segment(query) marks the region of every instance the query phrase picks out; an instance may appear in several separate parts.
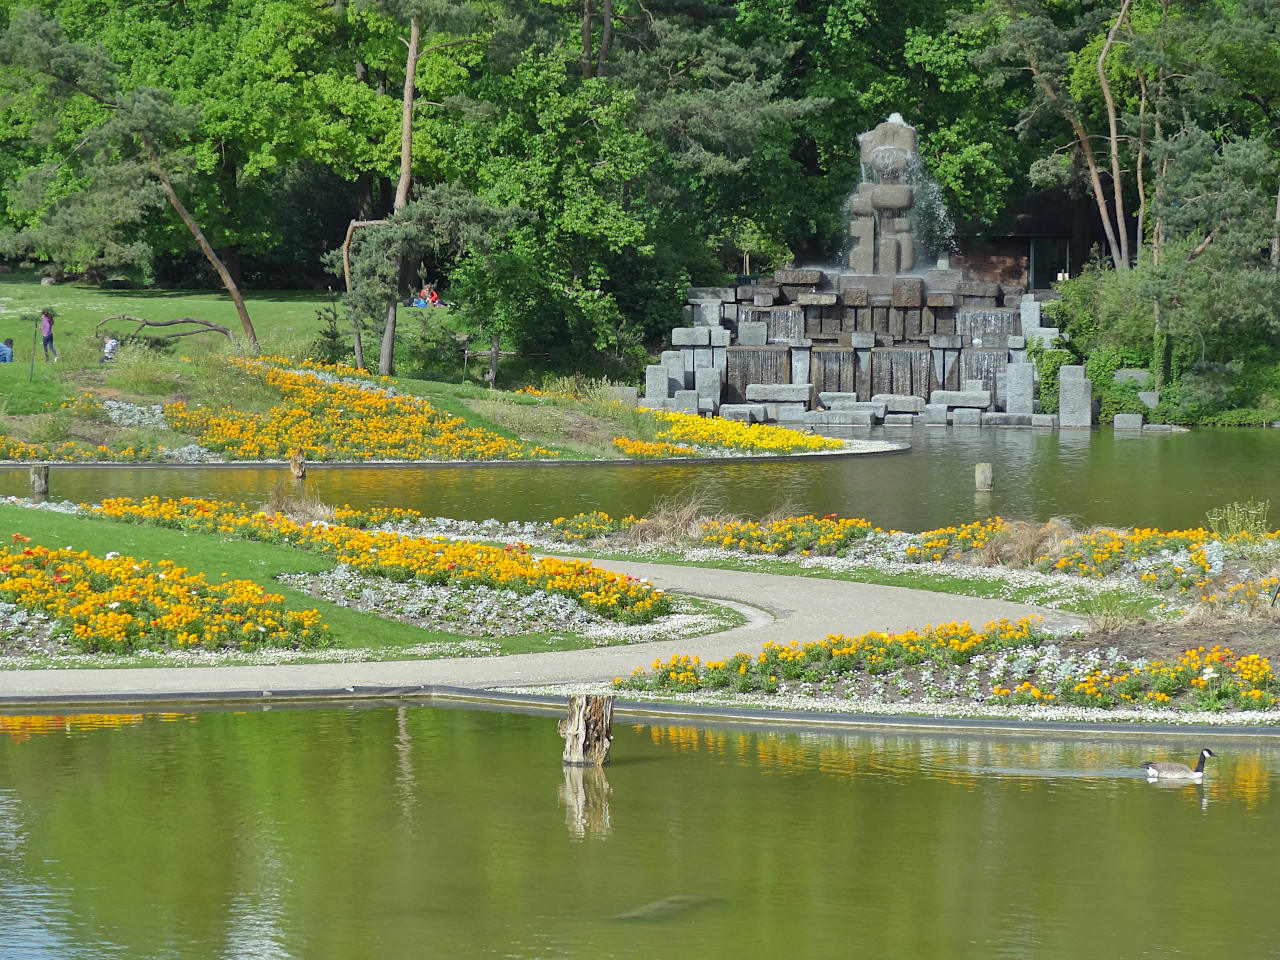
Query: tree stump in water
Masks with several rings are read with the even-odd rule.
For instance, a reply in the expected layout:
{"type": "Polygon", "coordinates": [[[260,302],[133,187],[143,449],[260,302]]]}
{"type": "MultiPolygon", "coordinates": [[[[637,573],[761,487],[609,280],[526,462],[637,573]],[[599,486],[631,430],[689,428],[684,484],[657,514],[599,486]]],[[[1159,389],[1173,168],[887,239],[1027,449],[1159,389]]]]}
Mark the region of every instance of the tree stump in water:
{"type": "Polygon", "coordinates": [[[567,717],[559,723],[558,731],[566,740],[562,761],[567,765],[600,767],[609,764],[613,702],[613,696],[572,695],[569,700],[567,717]]]}
{"type": "Polygon", "coordinates": [[[47,495],[49,490],[49,477],[50,467],[47,465],[33,465],[30,469],[30,480],[33,495],[38,497],[47,495]]]}

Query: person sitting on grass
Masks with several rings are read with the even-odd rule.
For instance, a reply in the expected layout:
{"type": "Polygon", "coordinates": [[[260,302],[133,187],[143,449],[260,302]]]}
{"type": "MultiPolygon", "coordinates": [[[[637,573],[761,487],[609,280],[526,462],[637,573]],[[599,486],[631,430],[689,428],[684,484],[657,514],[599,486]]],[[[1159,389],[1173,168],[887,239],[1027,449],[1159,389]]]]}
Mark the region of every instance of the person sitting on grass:
{"type": "Polygon", "coordinates": [[[105,334],[100,361],[100,365],[115,361],[119,341],[113,333],[109,332],[105,334]]]}
{"type": "Polygon", "coordinates": [[[13,343],[12,338],[6,338],[0,346],[0,363],[13,362],[14,358],[13,343]]]}

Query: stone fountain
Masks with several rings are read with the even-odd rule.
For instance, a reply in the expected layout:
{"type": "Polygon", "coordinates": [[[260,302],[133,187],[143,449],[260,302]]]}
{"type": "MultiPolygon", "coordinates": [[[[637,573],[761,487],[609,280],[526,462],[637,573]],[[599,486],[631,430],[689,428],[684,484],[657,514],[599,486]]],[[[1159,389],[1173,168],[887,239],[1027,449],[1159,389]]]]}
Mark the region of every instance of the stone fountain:
{"type": "Polygon", "coordinates": [[[877,423],[907,425],[1089,426],[1088,380],[1066,377],[1077,395],[1084,384],[1084,404],[1066,402],[1060,418],[1036,413],[1034,366],[1026,361],[1027,342],[1050,343],[1059,331],[1040,326],[1040,304],[1022,288],[973,280],[921,243],[920,161],[915,130],[895,114],[858,139],[864,177],[848,201],[850,245],[840,266],[780,269],[771,278],[735,287],[690,289],[682,326],[672,329],[672,349],[647,369],[643,405],[759,422],[774,421],[825,431],[877,423]]]}

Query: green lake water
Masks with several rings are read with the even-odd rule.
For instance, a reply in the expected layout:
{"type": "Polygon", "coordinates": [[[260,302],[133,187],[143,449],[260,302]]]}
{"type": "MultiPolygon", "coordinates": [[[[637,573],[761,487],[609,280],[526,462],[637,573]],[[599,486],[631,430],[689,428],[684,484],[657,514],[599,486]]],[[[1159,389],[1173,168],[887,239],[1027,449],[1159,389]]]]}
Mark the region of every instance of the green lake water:
{"type": "Polygon", "coordinates": [[[1207,783],[1168,789],[1146,783],[1139,766],[1144,758],[1193,758],[1201,740],[1104,735],[1011,737],[929,732],[776,732],[752,727],[615,724],[614,763],[601,773],[562,770],[555,716],[416,706],[367,708],[0,718],[0,956],[8,960],[499,957],[504,958],[885,958],[1269,957],[1280,953],[1280,926],[1270,878],[1280,850],[1276,828],[1280,743],[1272,739],[1216,739],[1207,783]]]}
{"type": "MultiPolygon", "coordinates": [[[[388,466],[359,468],[311,467],[307,490],[329,503],[409,507],[431,515],[465,519],[544,520],[600,509],[615,516],[647,514],[661,501],[699,491],[735,513],[758,518],[773,511],[864,517],[882,526],[916,531],[998,515],[1012,519],[1041,520],[1063,515],[1082,525],[1105,524],[1176,529],[1202,524],[1206,511],[1233,501],[1277,498],[1280,469],[1280,430],[1199,430],[1184,434],[1126,436],[1107,430],[1053,432],[977,428],[965,430],[877,430],[873,435],[911,444],[908,452],[883,455],[699,462],[388,466]],[[974,465],[980,461],[994,464],[995,489],[988,493],[974,492],[974,465]]],[[[51,498],[87,501],[109,496],[204,496],[262,504],[287,477],[285,467],[90,468],[54,466],[51,476],[51,498]]],[[[30,490],[26,467],[0,467],[0,495],[24,495],[30,490]]]]}

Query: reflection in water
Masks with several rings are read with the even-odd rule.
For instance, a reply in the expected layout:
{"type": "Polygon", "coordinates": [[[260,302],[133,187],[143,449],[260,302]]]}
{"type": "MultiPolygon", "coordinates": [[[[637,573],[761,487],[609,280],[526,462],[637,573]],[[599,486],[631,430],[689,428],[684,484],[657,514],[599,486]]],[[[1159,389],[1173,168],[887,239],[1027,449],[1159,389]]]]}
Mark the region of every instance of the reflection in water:
{"type": "Polygon", "coordinates": [[[1205,784],[1188,781],[1181,782],[1155,779],[1148,779],[1147,783],[1150,788],[1161,791],[1172,792],[1177,792],[1188,799],[1196,801],[1202,810],[1207,810],[1210,800],[1210,794],[1205,784]]]}
{"type": "Polygon", "coordinates": [[[1270,866],[1280,855],[1272,781],[1280,769],[1280,745],[1264,738],[1213,740],[1220,759],[1202,784],[1150,790],[1140,763],[1154,752],[1180,755],[1198,745],[1141,734],[990,735],[954,730],[779,730],[747,725],[617,724],[609,770],[547,765],[547,717],[476,710],[388,706],[376,708],[205,712],[198,723],[160,723],[151,714],[113,725],[46,724],[38,737],[28,717],[19,737],[0,737],[0,954],[53,960],[153,956],[176,960],[241,957],[407,958],[432,955],[587,958],[834,957],[856,942],[859,955],[940,958],[1030,957],[1067,960],[1079,954],[1082,918],[1108,916],[1123,902],[1126,923],[1091,925],[1090,946],[1113,956],[1262,956],[1273,950],[1280,926],[1271,922],[1270,866]],[[1221,923],[1226,914],[1253,918],[1250,923],[1221,923]]]}
{"type": "Polygon", "coordinates": [[[20,821],[17,815],[18,800],[15,794],[11,791],[0,789],[0,857],[12,858],[16,856],[22,844],[23,839],[20,821]]]}
{"type": "Polygon", "coordinates": [[[287,938],[283,926],[286,916],[283,892],[289,886],[290,872],[276,848],[277,825],[261,823],[256,826],[252,844],[243,844],[236,882],[241,888],[233,897],[228,907],[225,960],[286,960],[297,955],[286,948],[287,938]]]}
{"type": "MultiPolygon", "coordinates": [[[[1268,498],[1280,469],[1280,430],[1201,430],[1190,433],[1117,438],[1110,430],[1047,432],[982,428],[970,431],[908,431],[909,452],[874,456],[793,458],[779,461],[749,461],[479,465],[442,464],[378,468],[308,465],[307,491],[328,503],[412,508],[431,516],[482,519],[551,521],[554,517],[599,509],[616,516],[650,514],[655,504],[700,486],[713,490],[728,508],[762,515],[785,503],[796,512],[864,517],[882,526],[919,531],[998,514],[1008,519],[1041,520],[1064,515],[1079,524],[1106,524],[1180,529],[1199,525],[1208,509],[1233,501],[1268,498]],[[975,462],[992,462],[996,489],[975,499],[973,473],[975,462]]],[[[54,500],[96,501],[108,496],[202,496],[263,505],[280,481],[283,465],[269,467],[111,468],[52,467],[50,485],[54,500]]],[[[26,495],[30,489],[24,467],[0,467],[0,495],[26,495]]]]}
{"type": "Polygon", "coordinates": [[[4,905],[0,915],[0,957],[60,957],[72,955],[69,930],[65,919],[69,914],[66,898],[56,895],[48,885],[32,882],[25,878],[22,863],[26,839],[23,829],[19,798],[15,792],[0,789],[0,904],[4,905]]]}
{"type": "MultiPolygon", "coordinates": [[[[1079,780],[1085,789],[1113,788],[1118,783],[1147,780],[1142,762],[1151,746],[1140,741],[1105,741],[1090,739],[1034,739],[1027,737],[951,736],[900,734],[798,734],[781,731],[735,730],[677,725],[635,725],[654,744],[681,754],[704,754],[728,758],[758,767],[764,773],[800,774],[811,770],[842,779],[915,777],[924,772],[937,780],[970,790],[994,784],[997,789],[1029,790],[1044,780],[1079,780]]],[[[1150,781],[1159,790],[1196,790],[1206,804],[1212,798],[1242,802],[1249,809],[1270,803],[1276,761],[1273,749],[1239,746],[1202,782],[1150,781]]]]}
{"type": "Polygon", "coordinates": [[[112,714],[92,713],[65,715],[0,715],[0,733],[6,734],[15,742],[20,742],[34,736],[47,735],[51,733],[118,727],[143,723],[145,714],[112,714]]]}
{"type": "Polygon", "coordinates": [[[693,895],[679,894],[663,897],[646,903],[616,915],[613,919],[625,921],[654,922],[665,921],[714,902],[711,898],[693,895]]]}
{"type": "Polygon", "coordinates": [[[558,791],[558,797],[565,810],[565,824],[571,837],[580,841],[586,837],[607,838],[613,830],[609,799],[612,789],[603,768],[567,764],[563,766],[564,782],[558,791]]]}
{"type": "Polygon", "coordinates": [[[412,811],[417,802],[418,788],[413,762],[413,750],[412,737],[409,727],[407,708],[400,707],[396,711],[396,736],[397,774],[396,782],[403,821],[407,829],[412,829],[413,818],[412,811]]]}
{"type": "Polygon", "coordinates": [[[170,722],[181,720],[194,720],[197,715],[173,712],[148,714],[134,713],[107,713],[8,715],[0,714],[0,734],[6,734],[17,743],[32,736],[47,735],[51,733],[66,733],[99,729],[110,729],[141,724],[147,720],[170,722]]]}

